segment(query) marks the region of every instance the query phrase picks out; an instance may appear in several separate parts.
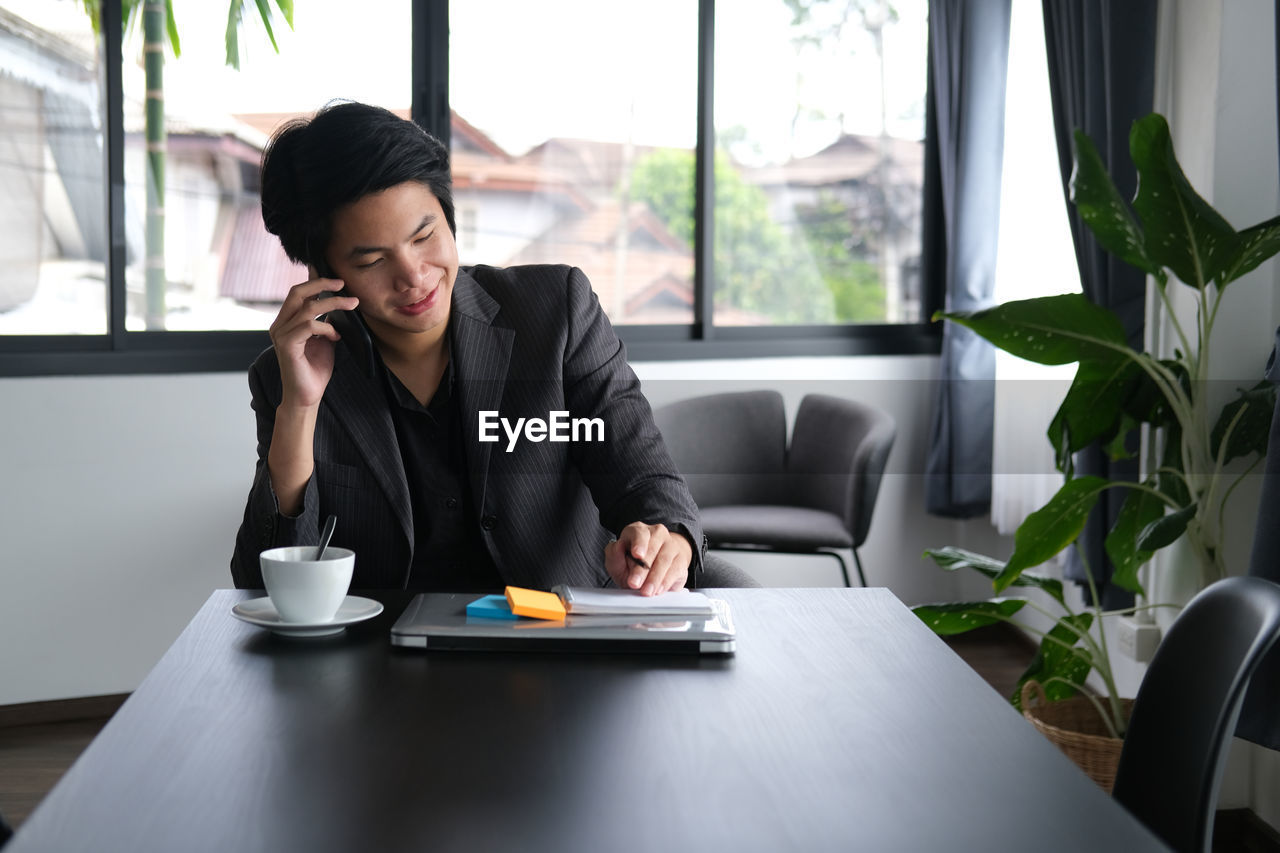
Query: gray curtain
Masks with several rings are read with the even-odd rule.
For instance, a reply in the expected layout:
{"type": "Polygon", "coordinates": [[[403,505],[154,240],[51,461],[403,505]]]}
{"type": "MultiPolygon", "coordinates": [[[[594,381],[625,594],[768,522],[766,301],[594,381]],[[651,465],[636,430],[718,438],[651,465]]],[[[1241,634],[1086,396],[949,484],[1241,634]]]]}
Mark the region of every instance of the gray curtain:
{"type": "MultiPolygon", "coordinates": [[[[1062,179],[1065,193],[1073,166],[1072,132],[1080,128],[1092,139],[1123,197],[1133,198],[1137,177],[1129,156],[1128,140],[1132,123],[1152,111],[1157,0],[1042,0],[1052,103],[1062,179]]],[[[1074,207],[1069,205],[1069,219],[1084,293],[1094,302],[1118,313],[1131,345],[1142,348],[1145,304],[1145,274],[1105,253],[1082,222],[1074,207]]],[[[1081,550],[1100,587],[1104,608],[1122,607],[1132,603],[1132,594],[1106,583],[1113,571],[1104,549],[1104,540],[1119,511],[1128,490],[1113,489],[1103,492],[1066,567],[1066,577],[1083,583],[1087,579],[1079,554],[1081,550]]],[[[1076,458],[1076,473],[1137,481],[1138,458],[1112,462],[1099,446],[1084,449],[1076,458]]]]}
{"type": "MultiPolygon", "coordinates": [[[[941,195],[944,255],[927,264],[934,274],[943,276],[946,308],[951,311],[971,311],[991,306],[994,281],[1003,145],[1004,110],[1011,0],[929,0],[931,94],[935,133],[930,137],[941,195]]],[[[944,328],[939,381],[926,466],[926,508],[931,514],[962,518],[985,514],[990,509],[994,391],[994,350],[989,344],[963,328],[948,323],[944,328]]]]}

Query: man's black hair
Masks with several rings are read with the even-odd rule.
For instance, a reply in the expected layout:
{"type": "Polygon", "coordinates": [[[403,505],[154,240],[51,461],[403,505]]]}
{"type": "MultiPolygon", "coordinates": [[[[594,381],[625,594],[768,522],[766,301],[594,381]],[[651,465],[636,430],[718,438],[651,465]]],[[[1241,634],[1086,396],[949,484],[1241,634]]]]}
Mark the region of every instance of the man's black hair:
{"type": "Polygon", "coordinates": [[[326,258],[334,212],[366,196],[412,180],[425,185],[439,201],[450,230],[456,234],[448,149],[419,126],[383,108],[354,102],[340,102],[327,105],[310,118],[292,120],[275,131],[263,155],[261,181],[261,209],[266,230],[279,237],[286,254],[295,262],[314,265],[323,275],[329,274],[326,258]]]}

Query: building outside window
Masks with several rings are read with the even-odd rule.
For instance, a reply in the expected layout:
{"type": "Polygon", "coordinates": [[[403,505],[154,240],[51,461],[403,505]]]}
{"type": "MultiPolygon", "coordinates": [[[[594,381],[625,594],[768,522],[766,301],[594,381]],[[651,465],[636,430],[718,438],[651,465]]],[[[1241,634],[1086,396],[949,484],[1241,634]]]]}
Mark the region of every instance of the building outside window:
{"type": "MultiPolygon", "coordinates": [[[[83,0],[0,0],[0,186],[8,201],[0,216],[0,336],[17,352],[25,336],[119,337],[124,333],[265,331],[289,287],[307,277],[262,227],[257,195],[260,156],[272,130],[337,98],[369,101],[409,117],[414,107],[414,12],[426,4],[368,0],[357,15],[333,0],[297,3],[291,27],[272,2],[271,33],[251,3],[235,31],[239,70],[228,66],[227,3],[172,0],[172,28],[149,29],[140,15],[123,29],[119,119],[106,116],[101,43],[83,0]],[[111,122],[122,128],[123,190],[109,208],[105,175],[111,122]],[[123,280],[112,280],[110,209],[123,242],[123,280]]],[[[584,268],[615,326],[696,328],[699,249],[695,244],[695,165],[698,158],[700,5],[696,0],[658,0],[644,5],[562,0],[544,2],[451,3],[448,30],[448,111],[462,264],[568,263],[584,268]]],[[[920,272],[927,25],[924,0],[740,0],[716,4],[714,34],[712,250],[703,276],[717,327],[918,324],[924,319],[920,272]]]]}
{"type": "Polygon", "coordinates": [[[16,3],[6,0],[0,3],[0,199],[0,330],[0,334],[104,334],[107,328],[105,183],[102,152],[104,122],[93,26],[75,3],[16,3]]]}

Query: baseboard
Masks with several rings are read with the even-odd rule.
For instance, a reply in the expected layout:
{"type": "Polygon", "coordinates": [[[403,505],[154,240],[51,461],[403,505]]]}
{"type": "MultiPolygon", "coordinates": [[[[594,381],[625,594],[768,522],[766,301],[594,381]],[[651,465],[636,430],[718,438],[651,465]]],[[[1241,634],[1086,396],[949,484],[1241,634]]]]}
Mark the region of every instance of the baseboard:
{"type": "Polygon", "coordinates": [[[1212,849],[1216,853],[1280,853],[1280,832],[1265,822],[1252,809],[1229,809],[1217,811],[1215,818],[1212,849]]]}
{"type": "Polygon", "coordinates": [[[84,720],[110,718],[131,694],[115,694],[5,705],[0,705],[0,728],[84,720]]]}

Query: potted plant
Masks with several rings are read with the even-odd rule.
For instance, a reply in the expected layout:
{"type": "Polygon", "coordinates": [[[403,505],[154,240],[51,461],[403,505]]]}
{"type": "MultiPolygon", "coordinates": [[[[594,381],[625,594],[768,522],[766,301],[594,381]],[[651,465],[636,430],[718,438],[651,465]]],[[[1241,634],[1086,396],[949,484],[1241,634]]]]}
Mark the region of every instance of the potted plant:
{"type": "MultiPolygon", "coordinates": [[[[1081,609],[1072,608],[1061,580],[1025,570],[1008,584],[1013,587],[1041,590],[1047,600],[1038,602],[1027,596],[1002,596],[980,601],[919,605],[912,611],[940,636],[954,635],[1001,622],[1012,624],[1040,639],[1038,650],[1015,686],[1010,701],[1107,791],[1111,788],[1133,700],[1119,696],[1102,621],[1105,616],[1130,615],[1163,605],[1146,604],[1104,613],[1096,603],[1100,600],[1090,578],[1092,606],[1081,609]],[[1053,621],[1047,631],[1017,617],[1026,607],[1053,621]],[[1104,688],[1101,697],[1084,688],[1090,672],[1097,674],[1104,688]],[[1033,699],[1054,704],[1052,711],[1031,708],[1033,699]]],[[[951,546],[924,552],[945,570],[973,569],[994,581],[1004,572],[1007,563],[951,546]]]]}
{"type": "Polygon", "coordinates": [[[1008,302],[982,311],[934,315],[965,326],[1013,355],[1046,365],[1078,363],[1075,377],[1047,432],[1057,463],[1067,480],[1057,494],[1015,532],[1015,549],[994,585],[1002,591],[1025,569],[1043,563],[1075,540],[1103,489],[1126,488],[1130,492],[1105,542],[1115,570],[1112,583],[1141,592],[1136,570],[1157,550],[1185,536],[1201,567],[1200,587],[1226,576],[1220,545],[1224,502],[1249,471],[1227,477],[1226,467],[1238,458],[1265,454],[1276,391],[1263,380],[1217,411],[1208,393],[1210,336],[1228,285],[1280,251],[1280,216],[1238,232],[1192,189],[1177,161],[1164,117],[1154,113],[1134,123],[1129,140],[1140,185],[1131,210],[1121,197],[1088,137],[1077,130],[1071,199],[1102,247],[1151,275],[1180,342],[1173,357],[1165,358],[1129,347],[1119,317],[1078,293],[1008,302]],[[1128,456],[1125,439],[1145,424],[1159,440],[1158,467],[1140,484],[1072,474],[1073,453],[1100,441],[1114,459],[1128,456]],[[1197,308],[1190,332],[1170,306],[1170,285],[1190,288],[1197,308]]]}
{"type": "MultiPolygon", "coordinates": [[[[1096,608],[1074,611],[1067,603],[1060,581],[1026,571],[1051,559],[1078,538],[1101,492],[1118,487],[1130,491],[1104,545],[1115,569],[1110,582],[1144,595],[1137,571],[1158,550],[1183,538],[1197,561],[1200,588],[1226,575],[1221,549],[1224,503],[1265,452],[1275,397],[1274,387],[1263,380],[1216,410],[1208,392],[1210,340],[1226,287],[1280,251],[1280,216],[1238,232],[1194,190],[1177,162],[1166,119],[1154,113],[1134,123],[1129,149],[1140,180],[1131,208],[1121,197],[1088,136],[1075,132],[1071,199],[1102,248],[1150,275],[1179,342],[1171,358],[1131,348],[1118,316],[1077,293],[1009,302],[982,311],[934,315],[965,326],[1012,355],[1047,365],[1078,363],[1075,377],[1047,432],[1065,483],[1045,506],[1029,515],[1015,532],[1013,554],[1003,561],[949,547],[925,552],[946,570],[968,567],[989,576],[998,595],[1012,586],[1039,588],[1059,613],[1045,612],[1055,620],[1048,632],[1021,625],[1042,637],[1039,651],[1012,698],[1021,708],[1023,683],[1038,681],[1051,701],[1077,695],[1091,670],[1097,672],[1107,693],[1102,700],[1090,697],[1118,744],[1128,715],[1115,687],[1108,651],[1099,623],[1106,614],[1096,608]],[[1074,453],[1098,441],[1114,459],[1127,457],[1133,432],[1148,426],[1155,468],[1140,483],[1073,474],[1074,453]],[[1196,316],[1184,322],[1173,309],[1170,288],[1190,288],[1196,316]],[[1226,472],[1230,462],[1256,456],[1244,473],[1226,472]]],[[[1013,618],[1024,606],[1047,609],[1025,598],[994,598],[989,600],[917,607],[916,612],[939,633],[954,633],[1013,618]]]]}

